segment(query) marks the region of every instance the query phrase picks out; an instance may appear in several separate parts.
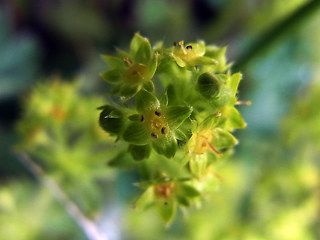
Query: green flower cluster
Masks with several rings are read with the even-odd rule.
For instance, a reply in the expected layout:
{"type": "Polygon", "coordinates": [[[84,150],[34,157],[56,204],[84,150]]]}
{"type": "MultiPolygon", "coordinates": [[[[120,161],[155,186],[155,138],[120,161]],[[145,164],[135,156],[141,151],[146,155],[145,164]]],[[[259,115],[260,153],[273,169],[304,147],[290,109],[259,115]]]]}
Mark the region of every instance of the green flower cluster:
{"type": "Polygon", "coordinates": [[[242,77],[240,73],[231,74],[230,67],[225,58],[226,47],[206,46],[203,41],[187,44],[182,41],[175,43],[166,49],[161,41],[152,48],[149,40],[136,33],[131,42],[129,52],[118,50],[117,56],[104,55],[103,58],[111,68],[101,74],[103,79],[115,87],[111,90],[111,95],[119,96],[118,101],[101,107],[100,126],[108,133],[115,136],[119,141],[128,143],[128,157],[121,153],[118,158],[111,161],[114,166],[118,163],[123,166],[124,158],[130,158],[136,161],[129,166],[140,169],[142,182],[139,186],[143,186],[145,192],[142,196],[144,206],[161,202],[158,206],[161,215],[167,223],[172,220],[177,205],[188,206],[193,202],[197,202],[201,197],[205,179],[211,179],[214,174],[212,170],[214,163],[231,152],[231,148],[238,142],[231,133],[234,129],[243,128],[247,125],[234,105],[244,103],[237,100],[237,93],[238,85],[242,77]],[[193,191],[181,191],[186,187],[193,191]]]}
{"type": "Polygon", "coordinates": [[[73,82],[65,82],[59,78],[54,78],[44,82],[38,83],[34,88],[23,104],[24,108],[21,119],[17,124],[17,131],[19,138],[19,145],[16,146],[16,150],[27,153],[31,159],[41,166],[45,173],[59,184],[75,203],[77,203],[82,210],[89,215],[95,214],[101,202],[100,191],[96,182],[110,178],[112,175],[105,167],[106,155],[111,155],[113,140],[110,136],[106,136],[105,132],[100,128],[95,115],[95,108],[97,103],[102,104],[104,100],[101,97],[84,95],[81,88],[82,83],[78,80],[73,82]]]}

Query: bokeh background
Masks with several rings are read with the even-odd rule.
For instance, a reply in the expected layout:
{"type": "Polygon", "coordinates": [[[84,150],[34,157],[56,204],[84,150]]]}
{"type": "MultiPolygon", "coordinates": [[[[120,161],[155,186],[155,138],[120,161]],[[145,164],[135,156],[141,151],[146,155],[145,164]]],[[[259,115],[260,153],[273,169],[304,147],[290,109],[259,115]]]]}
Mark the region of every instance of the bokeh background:
{"type": "MultiPolygon", "coordinates": [[[[67,165],[63,160],[58,164],[50,164],[51,159],[44,154],[45,164],[38,160],[47,175],[55,179],[71,198],[94,223],[101,234],[111,239],[195,239],[199,240],[214,239],[275,239],[289,240],[320,239],[320,46],[320,7],[318,1],[304,0],[139,0],[71,0],[67,1],[39,0],[3,0],[0,4],[0,239],[88,239],[87,235],[68,214],[47,186],[40,183],[22,163],[15,150],[21,141],[21,120],[27,109],[32,113],[46,108],[51,98],[60,98],[63,104],[68,103],[74,117],[67,120],[75,124],[77,130],[87,130],[99,119],[95,108],[102,104],[107,95],[108,88],[98,73],[107,68],[100,58],[101,53],[113,54],[116,48],[128,49],[129,42],[135,32],[139,32],[150,39],[151,43],[161,40],[168,46],[177,41],[191,42],[201,39],[220,46],[228,46],[227,56],[230,62],[234,62],[232,70],[244,73],[240,88],[240,99],[252,101],[252,106],[239,106],[248,127],[235,133],[240,142],[231,158],[219,166],[219,174],[223,179],[212,196],[206,200],[201,208],[180,214],[169,228],[165,228],[153,212],[137,213],[129,207],[135,196],[136,190],[132,183],[136,176],[129,170],[113,170],[111,164],[92,165],[91,154],[82,149],[94,138],[103,141],[103,135],[83,134],[84,144],[77,149],[67,153],[59,150],[50,142],[51,151],[75,160],[67,165]],[[32,92],[40,96],[33,107],[27,105],[27,100],[32,92]],[[57,89],[58,97],[49,90],[57,89]],[[48,84],[34,89],[39,83],[48,84]],[[76,78],[79,85],[73,83],[76,78]]],[[[96,148],[108,160],[113,153],[112,143],[108,143],[106,149],[96,148]]],[[[44,119],[45,124],[56,124],[44,119]]],[[[66,143],[65,148],[72,148],[66,143]]]]}

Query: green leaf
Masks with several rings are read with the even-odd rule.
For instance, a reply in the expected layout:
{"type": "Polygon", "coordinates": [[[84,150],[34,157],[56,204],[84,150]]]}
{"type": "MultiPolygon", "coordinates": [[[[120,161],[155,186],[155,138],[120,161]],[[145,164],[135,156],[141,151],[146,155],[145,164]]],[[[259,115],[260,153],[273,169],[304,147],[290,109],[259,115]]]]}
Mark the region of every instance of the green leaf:
{"type": "Polygon", "coordinates": [[[132,58],[135,63],[148,63],[148,61],[150,61],[153,56],[153,51],[149,42],[149,40],[143,37],[138,33],[136,33],[131,42],[130,47],[130,54],[132,58]]]}
{"type": "Polygon", "coordinates": [[[218,77],[212,74],[208,73],[204,73],[200,75],[198,79],[197,86],[199,91],[202,96],[208,99],[216,97],[219,93],[221,88],[222,83],[218,77]]]}
{"type": "Polygon", "coordinates": [[[192,198],[200,196],[200,192],[194,187],[190,185],[186,184],[182,184],[180,187],[181,193],[182,195],[192,198]]]}
{"type": "Polygon", "coordinates": [[[189,162],[189,166],[192,174],[197,177],[199,178],[203,176],[205,172],[207,165],[207,154],[202,154],[200,155],[193,155],[189,162]]]}
{"type": "Polygon", "coordinates": [[[186,106],[169,106],[169,107],[165,109],[165,115],[169,125],[171,129],[175,129],[179,127],[183,122],[184,120],[190,116],[193,110],[192,107],[186,106]]]}
{"type": "Polygon", "coordinates": [[[142,113],[146,113],[154,110],[160,108],[160,103],[158,99],[151,93],[143,89],[136,95],[135,103],[138,112],[142,113]]]}
{"type": "Polygon", "coordinates": [[[217,128],[213,131],[215,132],[214,138],[213,136],[211,143],[215,148],[220,149],[229,148],[237,144],[238,142],[236,138],[230,133],[228,131],[221,128],[217,128]]]}
{"type": "Polygon", "coordinates": [[[115,134],[117,135],[121,133],[125,123],[124,116],[122,112],[118,109],[112,106],[107,105],[103,107],[103,111],[100,114],[99,123],[102,128],[107,132],[111,134],[115,134]]]}
{"type": "Polygon", "coordinates": [[[168,199],[167,201],[163,200],[161,201],[159,200],[157,205],[157,209],[159,214],[163,220],[164,220],[166,224],[170,224],[174,217],[176,213],[177,206],[177,202],[173,199],[168,199]]]}
{"type": "Polygon", "coordinates": [[[101,77],[107,82],[113,84],[118,83],[121,79],[122,81],[122,77],[123,71],[120,69],[111,69],[113,70],[109,70],[100,74],[101,77]]]}
{"type": "Polygon", "coordinates": [[[151,147],[148,143],[148,145],[142,145],[142,146],[130,144],[128,149],[130,153],[134,159],[134,160],[138,161],[142,160],[146,158],[149,158],[151,151],[151,147]]]}
{"type": "Polygon", "coordinates": [[[135,145],[145,145],[149,143],[150,141],[150,136],[144,124],[140,122],[133,122],[128,125],[123,134],[123,138],[125,141],[135,145]]]}
{"type": "Polygon", "coordinates": [[[152,144],[152,145],[156,152],[167,157],[168,158],[173,158],[176,152],[177,148],[177,142],[172,132],[170,132],[164,136],[162,136],[157,139],[153,139],[152,144]]]}

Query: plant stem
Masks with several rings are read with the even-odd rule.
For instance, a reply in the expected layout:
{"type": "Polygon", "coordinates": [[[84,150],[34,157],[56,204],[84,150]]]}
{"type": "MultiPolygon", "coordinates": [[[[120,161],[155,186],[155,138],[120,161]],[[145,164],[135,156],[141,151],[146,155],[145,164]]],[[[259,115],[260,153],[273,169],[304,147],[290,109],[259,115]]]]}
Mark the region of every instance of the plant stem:
{"type": "Polygon", "coordinates": [[[298,28],[296,27],[300,24],[320,8],[320,0],[312,0],[296,11],[273,28],[263,34],[245,51],[240,56],[232,68],[234,71],[238,71],[242,68],[252,59],[256,56],[260,54],[275,43],[278,39],[282,37],[292,30],[298,28]]]}
{"type": "Polygon", "coordinates": [[[86,217],[79,208],[63,191],[53,179],[45,175],[41,168],[35,163],[34,163],[26,153],[20,153],[17,155],[19,160],[38,180],[51,191],[52,194],[59,203],[63,206],[66,211],[71,217],[78,225],[83,231],[89,240],[107,240],[107,236],[102,236],[94,222],[86,217]]]}

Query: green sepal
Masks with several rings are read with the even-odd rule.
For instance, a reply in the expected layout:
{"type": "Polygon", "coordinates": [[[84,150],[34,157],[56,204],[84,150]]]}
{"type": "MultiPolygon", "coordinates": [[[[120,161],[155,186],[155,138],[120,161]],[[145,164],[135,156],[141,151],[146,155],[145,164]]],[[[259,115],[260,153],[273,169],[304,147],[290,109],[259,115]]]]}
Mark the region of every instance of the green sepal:
{"type": "Polygon", "coordinates": [[[152,187],[148,187],[142,194],[136,202],[134,207],[138,209],[145,209],[152,205],[154,201],[154,192],[152,187]]]}
{"type": "Polygon", "coordinates": [[[178,66],[183,67],[185,67],[186,66],[186,62],[181,59],[181,58],[174,55],[175,54],[170,54],[170,56],[174,59],[178,66]]]}
{"type": "Polygon", "coordinates": [[[161,94],[160,101],[161,105],[166,107],[168,104],[168,95],[166,90],[162,95],[161,94]]]}
{"type": "Polygon", "coordinates": [[[104,107],[103,105],[103,110],[100,114],[99,123],[102,128],[107,132],[111,134],[115,134],[117,135],[121,133],[123,129],[125,122],[124,116],[122,112],[118,109],[114,107],[109,105],[105,105],[104,107]]]}
{"type": "Polygon", "coordinates": [[[160,103],[158,99],[151,93],[143,89],[137,93],[135,101],[136,108],[138,112],[143,113],[149,112],[159,108],[160,107],[160,103]]]}
{"type": "Polygon", "coordinates": [[[180,187],[181,194],[183,195],[191,198],[198,197],[200,196],[200,192],[194,187],[188,184],[182,184],[180,187]]]}
{"type": "Polygon", "coordinates": [[[144,124],[140,122],[133,122],[128,125],[123,134],[123,138],[125,141],[135,145],[145,145],[149,143],[150,141],[150,136],[144,124]]]}
{"type": "Polygon", "coordinates": [[[207,154],[202,154],[200,155],[193,155],[190,160],[189,163],[190,170],[192,174],[198,178],[202,177],[204,175],[207,165],[207,154]]]}
{"type": "Polygon", "coordinates": [[[220,60],[219,61],[219,62],[223,59],[225,58],[227,47],[223,46],[225,47],[219,47],[215,45],[209,45],[207,46],[206,47],[206,51],[205,56],[206,56],[220,60]]]}
{"type": "Polygon", "coordinates": [[[207,72],[202,74],[201,74],[198,79],[197,86],[198,90],[202,96],[208,99],[216,97],[219,93],[221,88],[222,83],[220,79],[216,76],[207,72]]]}
{"type": "Polygon", "coordinates": [[[135,63],[147,63],[153,56],[153,51],[150,44],[149,40],[143,37],[138,33],[136,33],[131,42],[130,47],[130,54],[132,58],[135,63]]]}
{"type": "Polygon", "coordinates": [[[176,200],[174,199],[168,199],[167,201],[165,200],[159,200],[157,204],[157,209],[160,216],[165,222],[166,224],[170,224],[176,214],[177,204],[176,200]]]}
{"type": "Polygon", "coordinates": [[[109,83],[114,84],[118,83],[122,78],[123,71],[120,69],[111,69],[113,70],[109,70],[100,74],[100,75],[105,81],[109,83]]]}
{"type": "Polygon", "coordinates": [[[152,142],[152,145],[156,152],[167,157],[168,158],[173,158],[176,152],[177,148],[177,142],[172,132],[170,132],[164,136],[159,137],[158,139],[154,139],[152,142]]]}
{"type": "Polygon", "coordinates": [[[221,128],[217,128],[213,131],[215,132],[215,136],[212,139],[211,143],[215,148],[220,149],[230,148],[238,143],[238,140],[229,132],[228,131],[221,128]]]}
{"type": "Polygon", "coordinates": [[[154,85],[152,81],[151,80],[143,84],[143,88],[149,92],[153,92],[154,90],[154,85]]]}
{"type": "Polygon", "coordinates": [[[129,57],[129,53],[121,49],[117,48],[116,49],[117,53],[120,58],[123,59],[129,57]]]}
{"type": "Polygon", "coordinates": [[[155,54],[151,60],[147,63],[147,69],[148,73],[147,73],[146,77],[148,80],[152,80],[153,77],[156,71],[158,66],[159,54],[155,54]]]}
{"type": "Polygon", "coordinates": [[[122,86],[122,84],[118,84],[114,86],[114,87],[110,92],[111,95],[114,95],[119,94],[120,90],[122,86]]]}
{"type": "Polygon", "coordinates": [[[107,163],[109,167],[123,168],[127,169],[133,166],[134,166],[135,162],[132,159],[128,153],[123,151],[124,152],[121,152],[117,155],[114,157],[107,163]]]}
{"type": "Polygon", "coordinates": [[[154,181],[152,180],[145,180],[143,181],[135,182],[134,185],[135,186],[139,188],[140,189],[147,190],[150,186],[154,184],[154,181]]]}
{"type": "Polygon", "coordinates": [[[212,114],[210,115],[205,119],[201,122],[198,128],[198,132],[199,131],[206,129],[212,129],[217,125],[218,125],[219,122],[221,118],[221,114],[212,114]]]}
{"type": "Polygon", "coordinates": [[[189,199],[183,196],[178,195],[176,198],[178,203],[183,206],[185,207],[189,207],[190,205],[190,201],[188,200],[189,199]]]}
{"type": "Polygon", "coordinates": [[[141,114],[132,114],[134,115],[130,115],[128,118],[129,120],[134,121],[141,121],[141,114]]]}
{"type": "Polygon", "coordinates": [[[220,108],[228,105],[231,104],[233,105],[236,101],[236,99],[233,95],[233,93],[227,86],[223,85],[220,90],[220,91],[219,95],[215,97],[210,99],[210,105],[211,103],[213,107],[214,106],[220,108]]]}
{"type": "Polygon", "coordinates": [[[205,65],[214,65],[218,64],[218,61],[214,59],[208,57],[202,56],[194,58],[188,63],[188,66],[192,66],[205,65]]]}
{"type": "Polygon", "coordinates": [[[236,73],[232,75],[227,83],[227,84],[232,92],[233,92],[234,96],[236,95],[239,83],[242,78],[242,74],[240,73],[236,73]]]}
{"type": "Polygon", "coordinates": [[[175,138],[183,142],[187,142],[188,140],[187,136],[179,129],[175,129],[174,132],[175,138]]]}
{"type": "Polygon", "coordinates": [[[130,144],[128,149],[134,160],[139,161],[144,159],[149,158],[151,152],[151,148],[150,144],[146,145],[136,145],[130,144]]]}
{"type": "Polygon", "coordinates": [[[192,51],[193,51],[195,55],[199,56],[203,56],[204,55],[206,50],[205,43],[202,41],[197,41],[199,42],[188,44],[185,45],[188,46],[190,45],[192,48],[191,52],[192,51]]]}
{"type": "Polygon", "coordinates": [[[229,68],[231,64],[227,64],[226,53],[227,48],[225,47],[220,47],[213,45],[211,45],[206,47],[206,51],[205,56],[216,59],[218,62],[219,63],[215,66],[214,67],[215,72],[223,72],[229,68]]]}
{"type": "Polygon", "coordinates": [[[113,68],[118,68],[126,65],[125,64],[125,63],[122,58],[117,57],[109,55],[101,55],[102,58],[106,64],[113,68]]]}
{"type": "Polygon", "coordinates": [[[246,127],[246,123],[239,112],[235,107],[231,107],[228,111],[228,120],[230,130],[235,129],[244,128],[246,127]]]}
{"type": "Polygon", "coordinates": [[[132,97],[140,90],[141,86],[138,84],[134,84],[130,85],[126,84],[122,84],[119,90],[119,95],[122,97],[126,97],[124,98],[128,99],[132,97]]]}
{"type": "Polygon", "coordinates": [[[194,109],[190,106],[170,106],[165,109],[165,115],[167,120],[170,127],[170,128],[175,129],[179,127],[184,121],[186,119],[190,116],[193,110],[194,109]]]}
{"type": "Polygon", "coordinates": [[[157,42],[153,45],[155,50],[162,50],[164,42],[163,44],[163,41],[159,41],[157,42]]]}

